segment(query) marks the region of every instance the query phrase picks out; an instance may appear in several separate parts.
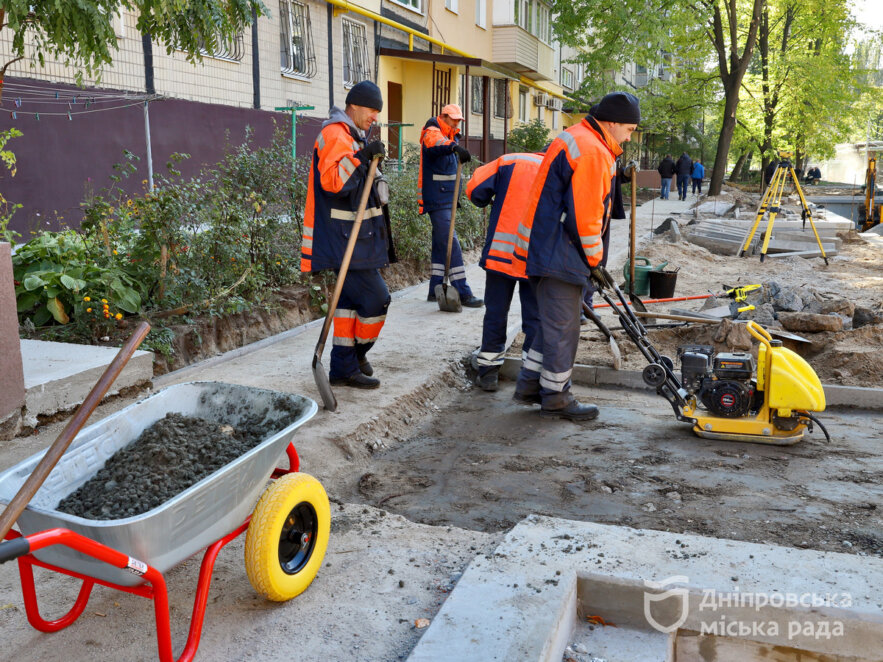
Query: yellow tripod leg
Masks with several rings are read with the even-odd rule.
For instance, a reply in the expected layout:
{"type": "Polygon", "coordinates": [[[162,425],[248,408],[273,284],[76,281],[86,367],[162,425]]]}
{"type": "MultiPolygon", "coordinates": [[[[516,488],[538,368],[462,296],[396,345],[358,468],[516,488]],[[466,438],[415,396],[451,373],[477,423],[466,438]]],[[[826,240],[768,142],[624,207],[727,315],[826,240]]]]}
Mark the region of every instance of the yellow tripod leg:
{"type": "Polygon", "coordinates": [[[826,255],[819,235],[815,226],[811,211],[809,207],[795,172],[794,172],[793,166],[790,170],[792,177],[795,183],[796,189],[802,204],[805,216],[809,221],[818,245],[822,256],[827,266],[829,263],[826,255]]]}
{"type": "Polygon", "coordinates": [[[739,257],[743,257],[748,249],[762,219],[766,212],[768,203],[770,198],[773,187],[773,183],[774,177],[771,181],[761,200],[761,202],[757,212],[756,218],[738,254],[739,257]]]}
{"type": "Polygon", "coordinates": [[[763,262],[767,253],[768,245],[771,239],[773,226],[776,216],[780,209],[782,194],[784,190],[785,180],[785,170],[781,167],[776,170],[773,181],[776,187],[772,202],[770,206],[769,219],[766,229],[760,257],[760,261],[763,262]]]}

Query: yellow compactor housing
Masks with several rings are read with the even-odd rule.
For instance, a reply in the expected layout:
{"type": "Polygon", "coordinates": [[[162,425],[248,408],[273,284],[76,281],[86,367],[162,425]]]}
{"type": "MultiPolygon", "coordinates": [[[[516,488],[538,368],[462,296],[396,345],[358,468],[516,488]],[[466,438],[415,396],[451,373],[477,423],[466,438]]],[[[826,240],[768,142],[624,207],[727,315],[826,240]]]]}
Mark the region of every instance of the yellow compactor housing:
{"type": "Polygon", "coordinates": [[[683,414],[696,420],[694,431],[697,435],[707,438],[727,440],[738,440],[781,445],[793,444],[801,439],[810,421],[802,412],[823,412],[826,405],[823,387],[813,368],[799,355],[783,346],[764,329],[753,321],[748,321],[747,327],[752,336],[760,342],[757,369],[757,391],[763,392],[763,402],[756,415],[737,418],[727,418],[706,415],[705,410],[697,410],[695,402],[688,403],[683,409],[683,414]]]}

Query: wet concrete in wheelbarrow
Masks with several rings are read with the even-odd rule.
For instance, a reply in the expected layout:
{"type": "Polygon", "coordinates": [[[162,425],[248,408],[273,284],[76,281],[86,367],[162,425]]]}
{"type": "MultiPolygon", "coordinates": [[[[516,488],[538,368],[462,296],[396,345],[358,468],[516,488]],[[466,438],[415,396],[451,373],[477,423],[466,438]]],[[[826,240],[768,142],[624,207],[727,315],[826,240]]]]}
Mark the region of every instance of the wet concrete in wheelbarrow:
{"type": "Polygon", "coordinates": [[[57,507],[59,511],[93,520],[109,520],[139,515],[163,504],[222,467],[238,458],[296,420],[303,413],[298,408],[267,421],[263,411],[239,420],[211,420],[174,413],[170,413],[143,431],[132,443],[116,452],[92,478],[62,500],[57,507]]]}
{"type": "Polygon", "coordinates": [[[829,445],[818,428],[794,446],[777,446],[701,439],[675,419],[666,400],[649,392],[575,387],[579,398],[599,404],[601,417],[585,424],[539,418],[538,408],[526,408],[511,402],[512,382],[501,382],[501,390],[490,394],[476,389],[459,395],[435,417],[423,423],[414,436],[393,448],[375,453],[373,467],[346,485],[346,498],[378,506],[425,524],[446,525],[487,532],[502,532],[532,513],[562,518],[839,552],[883,555],[883,522],[879,486],[883,480],[883,448],[880,443],[883,420],[879,413],[845,409],[824,412],[820,415],[833,439],[829,445]]]}

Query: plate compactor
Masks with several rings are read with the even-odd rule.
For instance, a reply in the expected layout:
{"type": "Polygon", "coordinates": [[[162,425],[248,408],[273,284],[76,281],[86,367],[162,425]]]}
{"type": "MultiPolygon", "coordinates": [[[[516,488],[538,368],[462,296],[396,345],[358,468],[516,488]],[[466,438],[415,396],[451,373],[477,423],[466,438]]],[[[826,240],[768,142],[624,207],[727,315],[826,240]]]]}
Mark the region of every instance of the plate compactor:
{"type": "Polygon", "coordinates": [[[791,445],[801,440],[808,429],[811,433],[815,422],[830,441],[827,430],[812,413],[825,410],[825,396],[820,380],[810,365],[796,353],[782,346],[782,341],[773,339],[764,328],[752,321],[746,322],[748,331],[759,343],[756,371],[754,357],[748,352],[714,353],[714,347],[703,345],[686,345],[677,349],[681,365],[681,379],[676,376],[672,359],[659,353],[650,341],[645,328],[605,268],[599,267],[593,270],[592,279],[600,295],[618,315],[623,329],[649,362],[642,372],[643,380],[669,401],[678,420],[692,424],[697,436],[718,440],[750,442],[777,445],[791,445]],[[615,294],[620,305],[612,299],[611,292],[615,294]]]}

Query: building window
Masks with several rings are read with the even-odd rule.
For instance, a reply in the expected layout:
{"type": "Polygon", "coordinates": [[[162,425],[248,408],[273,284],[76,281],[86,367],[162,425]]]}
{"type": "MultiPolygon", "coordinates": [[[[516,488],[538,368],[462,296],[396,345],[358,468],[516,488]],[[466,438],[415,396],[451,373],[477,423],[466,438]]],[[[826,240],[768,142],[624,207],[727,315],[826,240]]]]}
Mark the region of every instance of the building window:
{"type": "Polygon", "coordinates": [[[508,82],[506,79],[494,79],[494,116],[498,118],[508,117],[508,111],[506,101],[506,94],[508,82]]]}
{"type": "Polygon", "coordinates": [[[573,71],[567,68],[562,67],[561,74],[561,85],[570,89],[574,89],[574,76],[573,71]]]}
{"type": "Polygon", "coordinates": [[[534,0],[515,0],[515,23],[532,34],[535,34],[534,29],[534,9],[535,7],[534,0]]]}
{"type": "Polygon", "coordinates": [[[519,114],[518,112],[519,121],[526,123],[529,121],[529,116],[528,112],[529,106],[529,94],[526,89],[520,89],[519,92],[519,114]]]}
{"type": "Polygon", "coordinates": [[[475,8],[476,12],[475,21],[476,25],[486,30],[486,17],[487,13],[486,4],[486,0],[475,0],[475,8]]]}
{"type": "Polygon", "coordinates": [[[238,62],[242,60],[244,52],[244,45],[243,36],[241,33],[231,37],[217,40],[213,49],[207,48],[203,41],[200,47],[200,51],[202,55],[213,58],[238,62]]]}
{"type": "Polygon", "coordinates": [[[422,13],[421,0],[392,0],[394,3],[402,5],[417,12],[422,13]]]}
{"type": "Polygon", "coordinates": [[[351,86],[363,80],[371,79],[370,61],[368,51],[367,33],[364,25],[347,19],[342,19],[343,39],[343,80],[345,86],[351,86]]]}
{"type": "Polygon", "coordinates": [[[536,4],[536,30],[535,34],[539,39],[548,44],[551,44],[551,31],[550,8],[540,2],[536,4]]]}
{"type": "Polygon", "coordinates": [[[471,97],[471,108],[473,113],[480,114],[484,113],[483,98],[483,78],[479,76],[471,77],[471,89],[470,93],[471,97]]]}
{"type": "Polygon", "coordinates": [[[280,45],[281,69],[283,73],[301,75],[312,79],[316,74],[316,63],[312,40],[312,35],[310,22],[309,7],[293,0],[280,0],[280,45]]]}
{"type": "Polygon", "coordinates": [[[445,8],[450,11],[454,13],[458,13],[458,0],[445,0],[445,8]]]}

